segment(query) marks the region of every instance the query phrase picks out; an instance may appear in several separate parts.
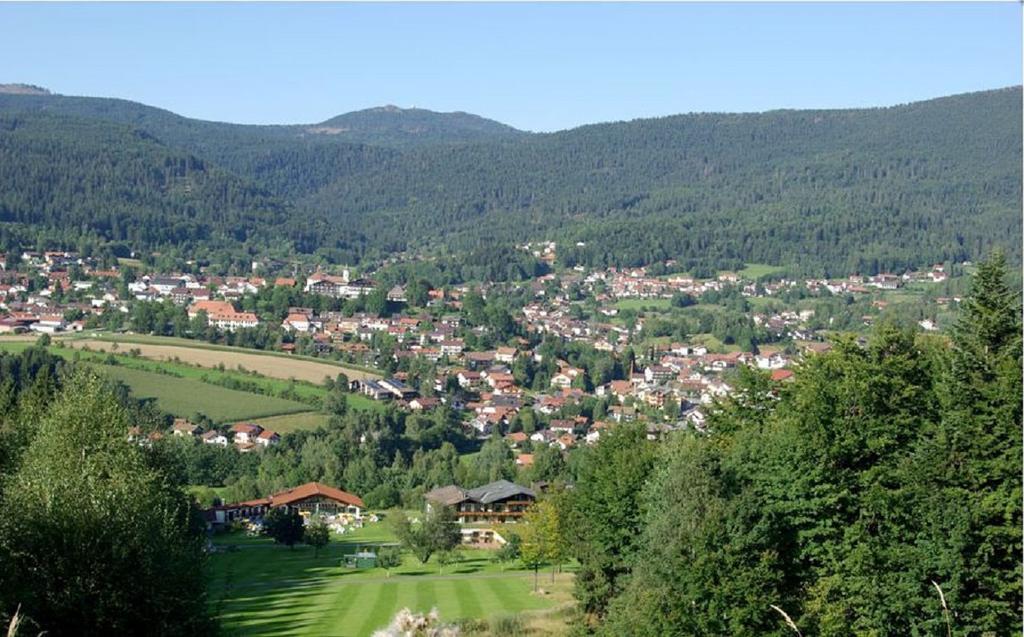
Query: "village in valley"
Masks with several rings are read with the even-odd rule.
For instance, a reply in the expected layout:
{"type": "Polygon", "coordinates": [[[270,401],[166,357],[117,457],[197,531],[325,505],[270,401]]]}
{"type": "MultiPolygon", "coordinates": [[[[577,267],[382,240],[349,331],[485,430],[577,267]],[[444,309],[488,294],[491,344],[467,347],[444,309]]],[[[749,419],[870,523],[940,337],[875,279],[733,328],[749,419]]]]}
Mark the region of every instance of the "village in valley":
{"type": "MultiPolygon", "coordinates": [[[[82,334],[163,335],[319,358],[378,372],[348,380],[349,391],[414,412],[428,412],[442,405],[457,413],[468,435],[481,439],[501,434],[517,452],[517,465],[529,466],[535,444],[567,449],[599,440],[602,431],[624,421],[646,421],[652,438],[678,428],[702,429],[708,408],[731,391],[730,377],[742,366],[764,371],[775,382],[785,382],[803,356],[829,349],[831,334],[863,330],[890,313],[928,332],[941,331],[959,299],[951,268],[959,272],[971,264],[938,264],[927,270],[836,278],[790,279],[763,265],[702,280],[673,270],[671,260],[654,268],[556,269],[556,245],[547,243],[521,246],[551,268],[548,274],[520,282],[482,282],[418,289],[412,303],[408,284],[385,285],[340,268],[337,272],[292,270],[264,276],[256,261],[251,276],[218,276],[202,272],[161,272],[133,263],[102,267],[94,260],[68,251],[0,255],[0,333],[76,338],[82,334]],[[281,303],[296,296],[325,300],[324,310],[281,303]],[[260,295],[275,302],[270,312],[254,302],[260,295]],[[170,314],[153,314],[149,306],[172,307],[170,314]],[[170,323],[153,325],[154,318],[167,316],[170,323]],[[679,323],[693,330],[680,333],[679,323]]],[[[279,442],[280,434],[250,423],[217,423],[205,430],[179,414],[166,433],[195,436],[207,444],[232,445],[245,452],[279,442]]]]}

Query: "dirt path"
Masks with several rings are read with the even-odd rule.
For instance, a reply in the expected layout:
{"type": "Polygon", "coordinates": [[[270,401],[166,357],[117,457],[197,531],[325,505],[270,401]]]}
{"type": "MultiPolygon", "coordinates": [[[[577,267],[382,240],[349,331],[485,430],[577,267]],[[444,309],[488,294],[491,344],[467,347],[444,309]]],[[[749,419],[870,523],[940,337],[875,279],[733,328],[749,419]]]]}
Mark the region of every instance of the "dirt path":
{"type": "Polygon", "coordinates": [[[163,345],[128,342],[118,343],[116,351],[112,349],[113,342],[94,339],[66,339],[63,344],[79,349],[86,345],[93,351],[115,351],[123,353],[133,349],[139,351],[142,357],[160,361],[168,361],[176,359],[189,364],[212,368],[223,364],[225,368],[235,370],[240,365],[245,369],[268,377],[286,380],[293,379],[319,384],[326,378],[334,378],[341,372],[351,379],[379,378],[380,376],[358,370],[317,362],[271,355],[171,345],[163,345]]]}

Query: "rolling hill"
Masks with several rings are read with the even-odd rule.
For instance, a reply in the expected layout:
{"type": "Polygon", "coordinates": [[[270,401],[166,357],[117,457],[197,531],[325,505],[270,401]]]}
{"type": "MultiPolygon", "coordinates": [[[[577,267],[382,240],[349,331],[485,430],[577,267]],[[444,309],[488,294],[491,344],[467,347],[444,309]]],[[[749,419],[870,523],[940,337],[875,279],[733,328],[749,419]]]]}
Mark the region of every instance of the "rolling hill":
{"type": "Polygon", "coordinates": [[[316,125],[304,128],[307,133],[335,136],[340,140],[375,145],[410,147],[430,145],[484,142],[523,137],[528,134],[507,125],[475,115],[462,112],[442,113],[416,108],[405,109],[390,105],[343,114],[316,125]]]}

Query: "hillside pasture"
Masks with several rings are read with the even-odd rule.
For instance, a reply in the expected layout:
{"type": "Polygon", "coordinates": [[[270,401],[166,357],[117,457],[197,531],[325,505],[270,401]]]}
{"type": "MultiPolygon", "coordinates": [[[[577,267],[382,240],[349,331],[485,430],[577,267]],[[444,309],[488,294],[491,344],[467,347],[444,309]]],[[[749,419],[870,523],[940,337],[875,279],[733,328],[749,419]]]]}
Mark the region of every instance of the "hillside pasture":
{"type": "MultiPolygon", "coordinates": [[[[252,393],[280,396],[284,392],[295,392],[283,397],[309,403],[312,408],[318,406],[328,391],[322,386],[268,377],[249,372],[235,370],[198,367],[178,361],[156,360],[129,354],[129,346],[119,346],[117,355],[107,351],[98,351],[51,346],[50,351],[57,355],[70,358],[74,355],[87,362],[108,363],[111,355],[118,366],[173,375],[252,393]],[[231,386],[232,382],[240,383],[240,386],[231,386]],[[244,386],[253,386],[259,389],[250,389],[244,386]]],[[[56,341],[57,344],[69,344],[74,341],[56,341]]]]}
{"type": "Polygon", "coordinates": [[[318,412],[300,412],[302,413],[287,414],[250,419],[250,421],[262,427],[282,434],[300,430],[312,430],[326,425],[330,418],[329,414],[318,412]]]}
{"type": "Polygon", "coordinates": [[[154,398],[158,408],[175,416],[190,417],[197,413],[203,413],[215,422],[227,422],[286,414],[294,414],[311,411],[310,406],[300,402],[229,389],[195,380],[120,366],[92,364],[93,369],[112,378],[123,382],[131,388],[133,395],[139,398],[154,398]]]}
{"type": "Polygon", "coordinates": [[[762,277],[778,274],[786,269],[783,267],[757,263],[747,263],[745,268],[736,272],[743,280],[756,280],[762,277]]]}

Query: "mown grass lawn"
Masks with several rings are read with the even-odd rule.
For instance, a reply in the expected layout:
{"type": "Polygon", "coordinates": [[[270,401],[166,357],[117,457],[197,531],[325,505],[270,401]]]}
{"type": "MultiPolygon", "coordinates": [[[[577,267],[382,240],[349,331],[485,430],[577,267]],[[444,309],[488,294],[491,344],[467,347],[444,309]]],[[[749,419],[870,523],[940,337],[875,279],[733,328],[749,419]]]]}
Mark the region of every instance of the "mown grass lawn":
{"type": "Polygon", "coordinates": [[[133,333],[113,333],[104,331],[80,335],[72,338],[92,338],[123,343],[129,343],[163,345],[184,347],[194,349],[202,349],[281,358],[285,360],[303,360],[342,368],[341,373],[346,369],[365,372],[380,377],[380,372],[372,368],[329,359],[305,356],[274,351],[252,349],[232,346],[222,345],[194,339],[133,333]]]}
{"type": "Polygon", "coordinates": [[[711,352],[719,352],[729,353],[741,350],[738,345],[733,344],[727,345],[710,333],[705,334],[696,334],[691,337],[691,343],[703,345],[711,352]]]}
{"type": "Polygon", "coordinates": [[[15,340],[11,337],[0,338],[0,351],[4,351],[14,353],[20,352],[34,345],[34,343],[23,340],[15,340]]]}
{"type": "MultiPolygon", "coordinates": [[[[147,371],[161,372],[166,371],[183,378],[197,380],[216,385],[225,381],[235,381],[254,384],[271,393],[292,390],[301,402],[309,402],[307,409],[315,409],[328,392],[324,387],[301,381],[289,381],[265,376],[260,374],[227,369],[205,368],[187,364],[183,362],[165,361],[119,354],[114,356],[120,366],[147,371]]],[[[363,395],[354,393],[347,396],[348,405],[351,409],[366,411],[380,411],[384,409],[385,403],[373,400],[363,395]]],[[[57,355],[70,356],[72,351],[78,351],[82,358],[99,362],[106,360],[108,353],[58,348],[51,348],[57,355]]],[[[326,421],[327,415],[321,414],[323,418],[319,420],[312,418],[312,413],[308,420],[314,427],[326,421]]],[[[290,429],[306,428],[300,424],[290,426],[290,429]]],[[[129,351],[131,345],[126,345],[123,349],[129,351]]]]}
{"type": "MultiPolygon", "coordinates": [[[[113,354],[119,366],[147,371],[168,372],[176,376],[215,384],[233,381],[257,385],[263,391],[272,393],[290,390],[303,401],[308,400],[315,403],[323,398],[328,393],[324,387],[305,382],[293,382],[252,373],[228,369],[205,368],[180,362],[151,359],[127,354],[131,348],[129,343],[119,349],[124,354],[113,354]]],[[[73,356],[73,352],[78,351],[80,359],[98,362],[103,362],[112,354],[107,352],[76,350],[56,347],[50,349],[56,354],[68,357],[73,356]]]]}
{"type": "Polygon", "coordinates": [[[534,594],[534,573],[519,569],[504,570],[490,561],[490,551],[464,549],[463,560],[440,571],[433,559],[424,566],[407,553],[401,566],[388,575],[382,568],[353,570],[340,565],[343,556],[369,544],[392,540],[385,524],[375,524],[349,535],[338,537],[317,557],[311,548],[299,545],[292,549],[273,545],[269,540],[246,538],[237,551],[211,555],[210,601],[227,635],[365,636],[386,625],[401,607],[424,612],[436,607],[443,620],[483,619],[526,611],[541,611],[567,603],[572,576],[568,574],[558,574],[553,583],[549,572],[540,573],[540,585],[546,594],[534,594]]]}

